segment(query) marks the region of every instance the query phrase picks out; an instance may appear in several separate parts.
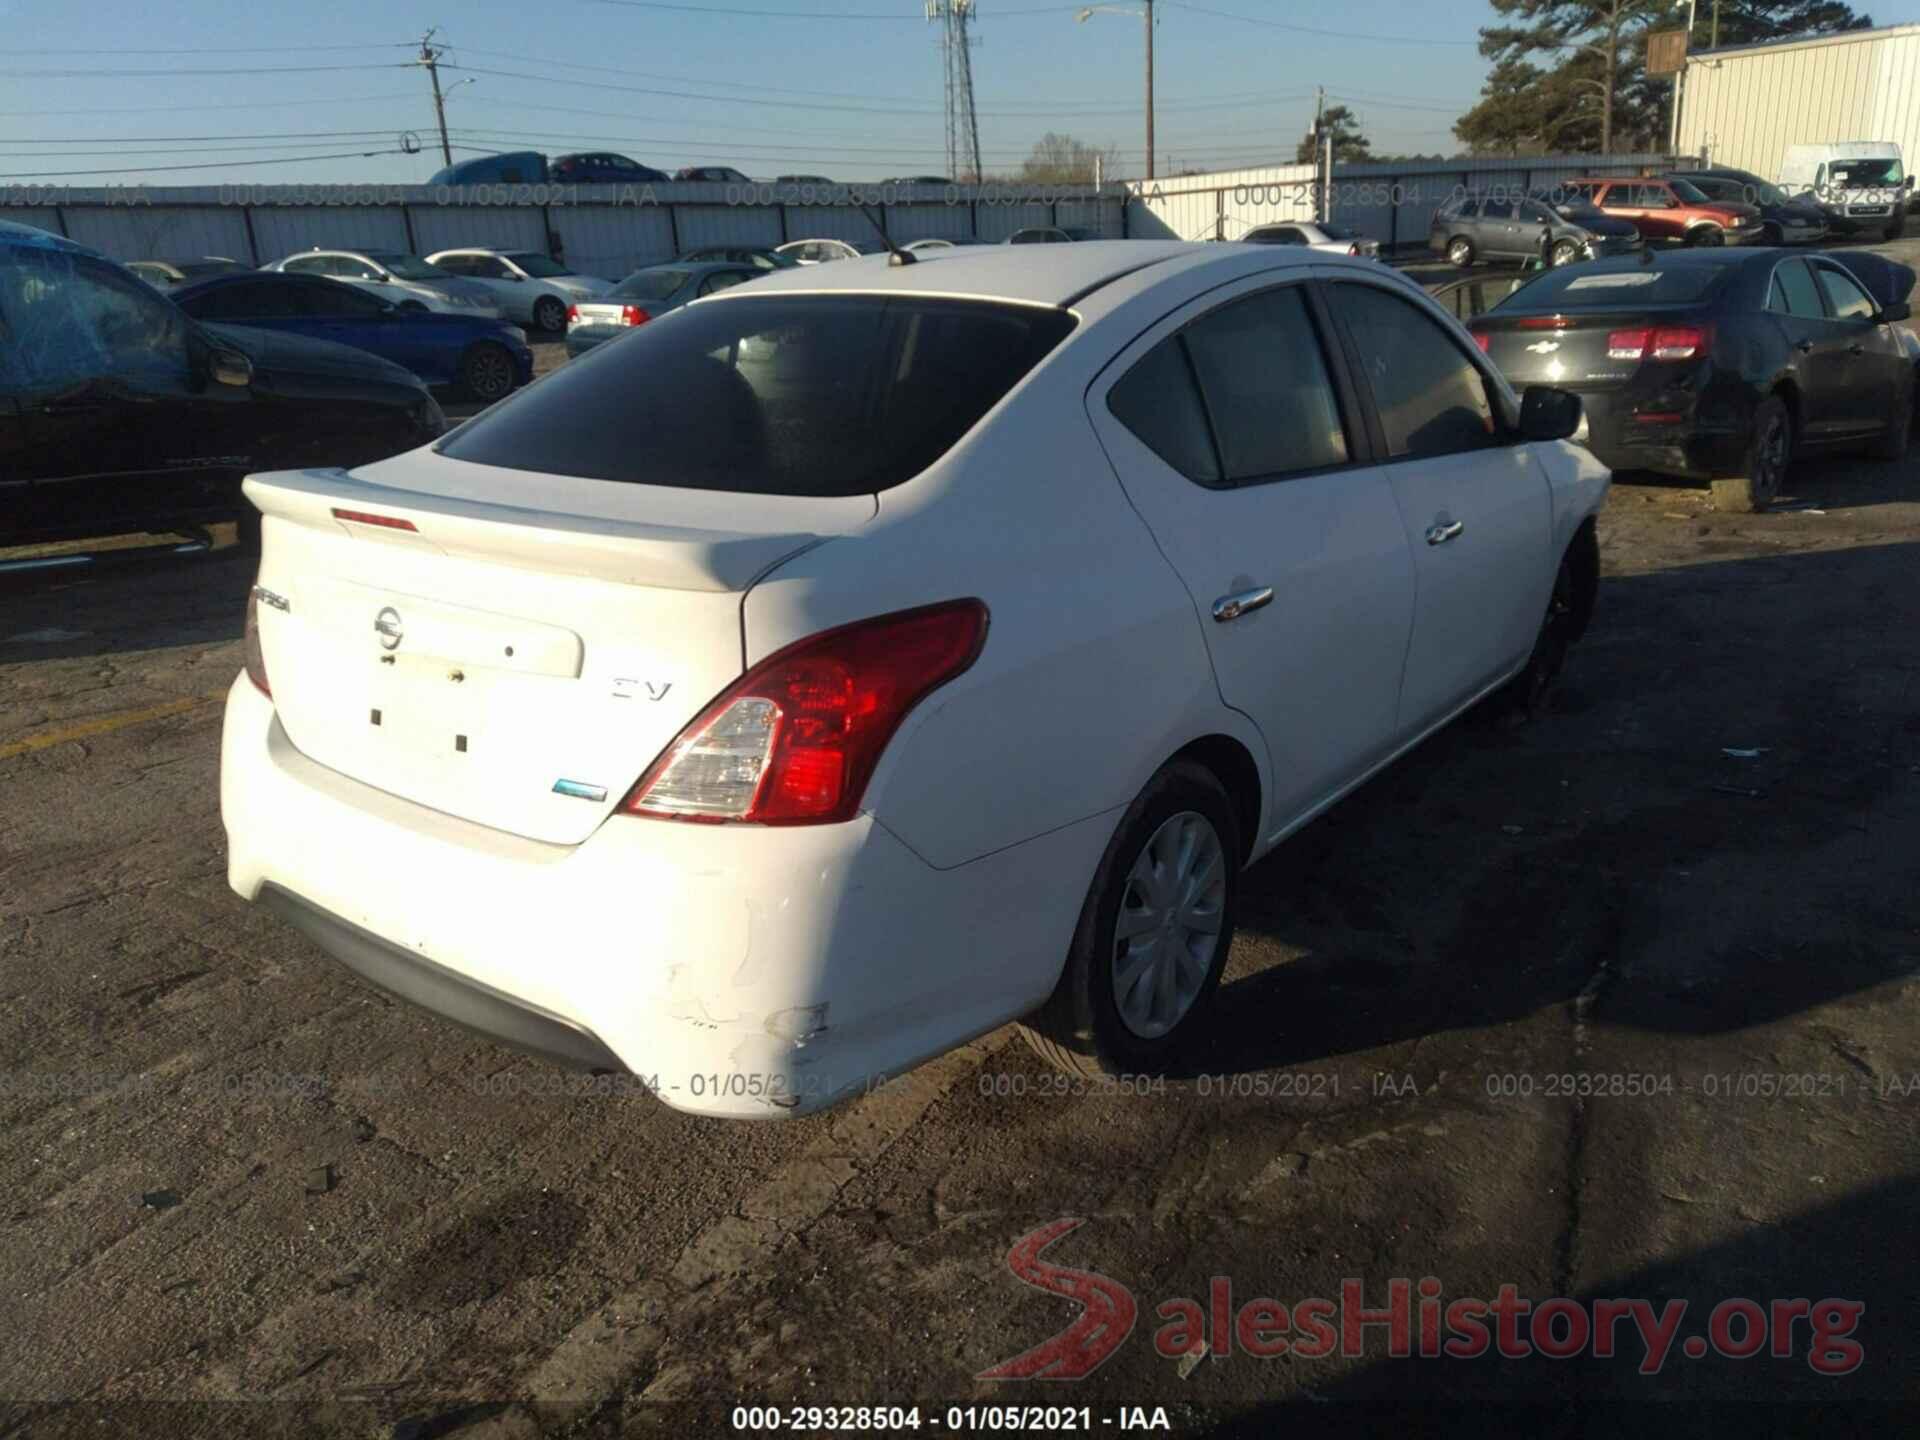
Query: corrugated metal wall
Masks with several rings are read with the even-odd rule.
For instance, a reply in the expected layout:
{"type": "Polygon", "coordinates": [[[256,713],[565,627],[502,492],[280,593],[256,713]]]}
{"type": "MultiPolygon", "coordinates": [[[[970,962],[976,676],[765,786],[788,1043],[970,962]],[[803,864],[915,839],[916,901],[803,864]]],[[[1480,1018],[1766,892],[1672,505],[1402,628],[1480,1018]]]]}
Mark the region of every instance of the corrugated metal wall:
{"type": "Polygon", "coordinates": [[[1906,26],[1779,45],[1695,55],[1687,68],[1681,105],[1680,149],[1708,153],[1714,162],[1777,178],[1787,146],[1860,139],[1898,141],[1911,164],[1920,145],[1920,27],[1906,26]]]}
{"type": "MultiPolygon", "coordinates": [[[[696,247],[730,244],[767,246],[809,238],[837,238],[863,243],[877,239],[872,220],[855,204],[807,203],[779,187],[686,184],[645,187],[553,187],[559,203],[459,204],[428,187],[297,187],[313,201],[295,204],[278,196],[293,187],[121,187],[83,191],[58,186],[58,203],[0,209],[0,218],[53,230],[120,260],[218,255],[264,263],[314,247],[368,247],[425,253],[465,246],[548,249],[552,233],[567,261],[586,273],[614,278],[696,247]],[[374,203],[320,203],[337,190],[374,203]]],[[[1123,234],[1125,197],[1078,186],[1034,202],[998,186],[973,190],[923,186],[888,188],[872,207],[898,241],[934,237],[996,241],[1027,225],[1078,225],[1115,238],[1123,234]]]]}

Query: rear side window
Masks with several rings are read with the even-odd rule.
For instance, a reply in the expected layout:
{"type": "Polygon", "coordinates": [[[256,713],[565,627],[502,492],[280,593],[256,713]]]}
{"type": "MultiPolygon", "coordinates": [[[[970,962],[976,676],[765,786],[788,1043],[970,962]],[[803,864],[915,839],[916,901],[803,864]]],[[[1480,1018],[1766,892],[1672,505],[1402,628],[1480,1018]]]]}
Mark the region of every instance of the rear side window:
{"type": "Polygon", "coordinates": [[[1295,286],[1268,291],[1229,303],[1191,323],[1182,333],[1210,416],[1226,481],[1244,482],[1342,464],[1348,459],[1349,449],[1336,398],[1320,344],[1301,289],[1295,286]]]}
{"type": "Polygon", "coordinates": [[[1175,335],[1159,343],[1112,387],[1107,400],[1110,413],[1169,465],[1194,482],[1212,487],[1223,482],[1204,409],[1181,336],[1175,335]]]}
{"type": "Polygon", "coordinates": [[[1334,306],[1346,321],[1377,408],[1390,455],[1394,457],[1429,457],[1482,449],[1500,442],[1484,377],[1458,344],[1428,315],[1406,300],[1368,285],[1347,283],[1333,287],[1334,306]]]}
{"type": "Polygon", "coordinates": [[[451,458],[530,472],[735,493],[835,497],[874,493],[903,483],[939,459],[1074,328],[1074,318],[1060,310],[912,296],[743,296],[673,311],[571,362],[547,380],[469,421],[437,447],[451,458]]]}
{"type": "Polygon", "coordinates": [[[1826,313],[1805,261],[1792,259],[1776,268],[1774,279],[1774,293],[1776,308],[1781,300],[1787,313],[1804,318],[1826,318],[1826,313]]]}

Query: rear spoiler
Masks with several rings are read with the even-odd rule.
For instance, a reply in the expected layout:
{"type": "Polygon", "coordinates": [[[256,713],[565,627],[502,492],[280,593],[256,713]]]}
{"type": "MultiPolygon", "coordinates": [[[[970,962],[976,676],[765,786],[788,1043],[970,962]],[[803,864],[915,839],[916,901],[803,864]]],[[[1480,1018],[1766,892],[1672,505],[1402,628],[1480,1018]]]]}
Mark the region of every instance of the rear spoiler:
{"type": "Polygon", "coordinates": [[[727,592],[745,590],[772,568],[834,537],[807,531],[753,533],[582,516],[377,484],[331,468],[257,473],[246,478],[243,491],[263,516],[369,543],[382,543],[551,573],[678,590],[727,592]]]}

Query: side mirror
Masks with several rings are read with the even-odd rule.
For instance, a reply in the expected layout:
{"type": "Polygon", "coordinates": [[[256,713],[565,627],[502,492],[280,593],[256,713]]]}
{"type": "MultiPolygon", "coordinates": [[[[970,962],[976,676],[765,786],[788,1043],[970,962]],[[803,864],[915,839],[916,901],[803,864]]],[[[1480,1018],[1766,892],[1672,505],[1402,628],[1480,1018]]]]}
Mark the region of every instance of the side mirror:
{"type": "Polygon", "coordinates": [[[1910,319],[1912,313],[1910,304],[1904,300],[1887,305],[1882,309],[1878,318],[1881,322],[1886,323],[1905,321],[1910,319]]]}
{"type": "Polygon", "coordinates": [[[1578,394],[1548,386],[1532,385],[1524,390],[1521,401],[1520,428],[1524,438],[1531,441],[1548,441],[1571,439],[1579,429],[1583,418],[1583,407],[1578,394]]]}
{"type": "Polygon", "coordinates": [[[208,374],[216,382],[227,386],[242,387],[250,386],[253,376],[253,367],[248,357],[237,352],[216,349],[210,353],[208,374]]]}

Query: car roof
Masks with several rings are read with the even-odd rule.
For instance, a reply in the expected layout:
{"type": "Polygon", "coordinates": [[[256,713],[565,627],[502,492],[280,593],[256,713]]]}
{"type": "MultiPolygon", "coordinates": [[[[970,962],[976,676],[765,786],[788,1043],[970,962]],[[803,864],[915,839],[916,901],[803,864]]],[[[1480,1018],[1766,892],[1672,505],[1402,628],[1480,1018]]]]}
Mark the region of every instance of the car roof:
{"type": "Polygon", "coordinates": [[[885,254],[817,266],[771,272],[756,279],[752,293],[760,296],[771,292],[912,293],[1064,306],[1124,275],[1146,267],[1183,260],[1195,264],[1236,251],[1264,251],[1270,266],[1347,263],[1377,274],[1379,265],[1305,250],[1282,254],[1273,247],[1176,241],[1096,240],[1067,245],[1041,247],[957,246],[932,265],[895,266],[885,254]]]}
{"type": "Polygon", "coordinates": [[[21,248],[41,248],[88,254],[97,253],[62,236],[36,227],[9,221],[0,221],[0,244],[21,248]]]}

